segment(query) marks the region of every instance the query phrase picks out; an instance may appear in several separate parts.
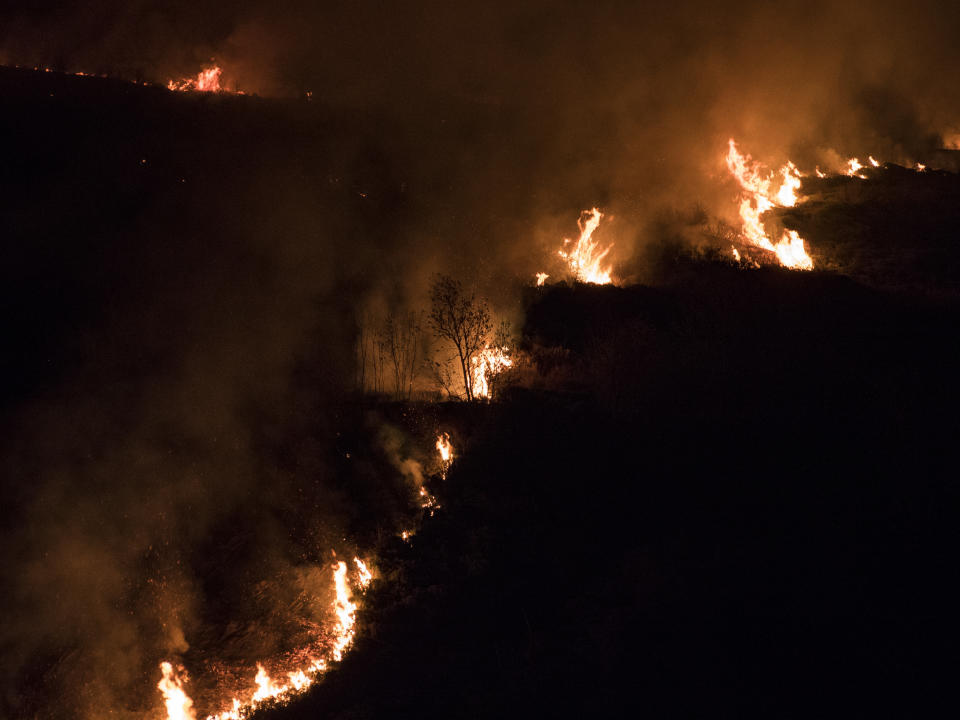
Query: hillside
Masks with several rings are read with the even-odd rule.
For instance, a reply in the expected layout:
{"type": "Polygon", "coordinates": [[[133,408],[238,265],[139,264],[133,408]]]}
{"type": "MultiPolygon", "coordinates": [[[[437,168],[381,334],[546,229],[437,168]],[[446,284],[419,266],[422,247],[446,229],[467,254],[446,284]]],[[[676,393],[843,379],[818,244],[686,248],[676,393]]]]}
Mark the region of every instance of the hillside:
{"type": "MultiPolygon", "coordinates": [[[[960,354],[960,175],[886,165],[860,177],[804,178],[805,203],[774,211],[779,223],[804,234],[817,265],[808,273],[732,260],[728,228],[705,206],[655,208],[597,180],[622,141],[549,154],[567,139],[537,102],[524,109],[437,95],[400,107],[178,92],[114,80],[0,68],[0,129],[10,141],[0,169],[3,327],[0,539],[8,557],[0,582],[1,646],[10,669],[0,687],[0,717],[153,720],[162,716],[158,663],[178,662],[200,717],[250,683],[262,660],[278,678],[334,635],[338,563],[363,559],[376,571],[369,591],[351,578],[357,634],[352,648],[308,692],[281,707],[260,707],[252,717],[285,719],[410,717],[903,717],[929,714],[950,686],[951,562],[957,551],[955,462],[960,354]],[[463,278],[516,333],[512,368],[493,378],[491,402],[407,402],[357,386],[357,340],[370,313],[425,309],[430,278],[439,272],[463,278]],[[532,274],[562,246],[554,227],[575,227],[577,209],[617,196],[613,224],[622,286],[574,284],[557,277],[535,288],[532,274]],[[438,433],[450,433],[456,455],[448,469],[436,459],[438,433]]],[[[425,323],[423,360],[438,350],[425,323]]]]}

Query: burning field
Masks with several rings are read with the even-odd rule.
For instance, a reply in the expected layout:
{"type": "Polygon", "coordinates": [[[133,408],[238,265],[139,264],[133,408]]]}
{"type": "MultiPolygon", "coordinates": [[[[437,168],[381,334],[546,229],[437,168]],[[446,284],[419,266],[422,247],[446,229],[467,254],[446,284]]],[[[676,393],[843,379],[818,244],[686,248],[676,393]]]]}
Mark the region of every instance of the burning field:
{"type": "Polygon", "coordinates": [[[922,2],[908,15],[892,3],[678,6],[493,3],[482,16],[448,5],[317,7],[309,3],[153,8],[102,3],[0,12],[0,126],[9,143],[0,168],[4,330],[0,609],[0,718],[26,719],[212,720],[415,717],[934,717],[951,685],[952,558],[957,551],[954,464],[960,343],[960,104],[942,83],[956,63],[957,12],[922,2]]]}

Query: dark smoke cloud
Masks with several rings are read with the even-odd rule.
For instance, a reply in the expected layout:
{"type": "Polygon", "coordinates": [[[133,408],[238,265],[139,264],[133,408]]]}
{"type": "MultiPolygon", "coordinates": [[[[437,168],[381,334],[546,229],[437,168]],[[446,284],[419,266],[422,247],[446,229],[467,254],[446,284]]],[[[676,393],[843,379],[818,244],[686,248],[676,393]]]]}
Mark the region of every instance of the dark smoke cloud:
{"type": "MultiPolygon", "coordinates": [[[[475,6],[456,3],[302,2],[215,4],[102,2],[65,3],[43,12],[10,12],[2,42],[8,62],[58,63],[71,69],[132,71],[157,81],[193,74],[213,57],[225,67],[225,84],[266,95],[300,95],[308,91],[325,104],[389,108],[426,128],[443,113],[473,111],[508,119],[502,136],[464,139],[447,171],[461,184],[464,197],[511,185],[513,207],[489,209],[528,228],[548,216],[600,202],[632,216],[687,196],[730,214],[731,185],[725,186],[719,159],[728,136],[738,136],[750,152],[777,165],[788,156],[815,163],[829,150],[850,155],[871,152],[893,160],[914,159],[939,143],[938,134],[957,125],[958,101],[943,80],[960,59],[953,34],[960,18],[957,8],[933,2],[777,3],[498,2],[475,6]]],[[[618,251],[629,255],[633,244],[623,241],[618,251]]]]}

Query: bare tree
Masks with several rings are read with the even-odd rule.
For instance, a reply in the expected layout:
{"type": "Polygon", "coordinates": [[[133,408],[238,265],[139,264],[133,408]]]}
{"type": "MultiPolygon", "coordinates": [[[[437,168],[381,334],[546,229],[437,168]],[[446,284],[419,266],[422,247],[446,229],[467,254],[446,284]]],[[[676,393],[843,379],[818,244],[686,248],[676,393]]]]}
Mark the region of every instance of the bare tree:
{"type": "Polygon", "coordinates": [[[356,373],[355,380],[357,390],[361,392],[366,391],[369,379],[368,370],[372,364],[372,349],[370,319],[364,311],[356,319],[357,326],[356,341],[356,373]]]}
{"type": "Polygon", "coordinates": [[[494,334],[493,346],[500,348],[515,349],[515,339],[513,333],[513,329],[509,321],[503,319],[498,325],[494,334]]]}
{"type": "Polygon", "coordinates": [[[463,377],[467,400],[473,400],[473,393],[471,371],[471,360],[485,347],[492,325],[489,309],[485,300],[476,298],[474,294],[466,295],[460,282],[443,275],[438,275],[431,288],[431,308],[429,316],[430,324],[434,332],[439,338],[447,340],[455,347],[463,377]]]}
{"type": "Polygon", "coordinates": [[[421,314],[413,311],[397,313],[391,311],[387,316],[381,331],[381,339],[386,352],[386,356],[392,366],[394,379],[394,388],[398,397],[409,399],[414,382],[421,369],[422,329],[421,314]]]}
{"type": "Polygon", "coordinates": [[[384,390],[384,374],[387,356],[387,350],[382,331],[371,334],[371,341],[372,351],[371,355],[373,374],[373,391],[381,394],[384,390]]]}
{"type": "Polygon", "coordinates": [[[434,359],[425,361],[425,365],[430,375],[440,390],[445,393],[447,398],[451,398],[455,396],[454,388],[456,376],[456,371],[454,364],[456,358],[450,357],[445,357],[438,360],[434,359]]]}

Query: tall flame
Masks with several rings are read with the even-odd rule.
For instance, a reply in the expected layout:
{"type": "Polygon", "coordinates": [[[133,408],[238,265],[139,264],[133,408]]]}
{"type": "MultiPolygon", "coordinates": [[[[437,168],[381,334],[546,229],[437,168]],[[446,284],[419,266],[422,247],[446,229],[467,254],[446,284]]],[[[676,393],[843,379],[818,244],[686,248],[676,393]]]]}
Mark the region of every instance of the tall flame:
{"type": "Polygon", "coordinates": [[[163,697],[167,713],[168,720],[195,720],[195,713],[192,701],[183,689],[183,682],[173,668],[172,664],[168,662],[161,662],[161,668],[162,678],[157,686],[163,697]]]}
{"type": "Polygon", "coordinates": [[[779,173],[782,179],[775,194],[772,189],[775,175],[765,172],[762,164],[752,162],[749,156],[741,155],[734,140],[730,139],[726,160],[728,168],[739,183],[743,192],[739,207],[743,235],[751,244],[774,253],[782,265],[796,269],[813,269],[813,262],[805,249],[803,239],[794,231],[785,229],[780,239],[775,245],[768,236],[763,221],[763,215],[775,207],[793,207],[797,202],[797,191],[801,184],[800,174],[795,165],[789,162],[781,168],[779,173]]]}
{"type": "Polygon", "coordinates": [[[448,470],[452,463],[454,455],[453,447],[450,438],[449,433],[444,432],[438,435],[435,446],[440,456],[441,476],[445,481],[448,470]]]}
{"type": "MultiPolygon", "coordinates": [[[[575,279],[581,282],[599,284],[608,284],[612,282],[610,266],[602,266],[603,261],[613,247],[612,243],[601,250],[598,242],[592,236],[599,225],[603,214],[595,207],[581,213],[578,223],[580,234],[574,247],[570,251],[560,250],[559,254],[566,262],[575,279]]],[[[571,240],[565,238],[564,243],[569,244],[571,240]]],[[[539,280],[540,274],[538,272],[538,284],[542,284],[539,280]]]]}
{"type": "Polygon", "coordinates": [[[352,602],[350,592],[346,582],[347,564],[340,560],[336,565],[334,571],[334,577],[336,598],[334,602],[334,611],[339,621],[334,631],[336,638],[332,653],[333,658],[337,661],[342,660],[343,654],[353,639],[355,622],[356,604],[352,602]]]}
{"type": "Polygon", "coordinates": [[[505,347],[492,347],[488,344],[485,348],[477,353],[471,360],[471,382],[473,397],[478,398],[491,398],[490,379],[504,370],[512,366],[513,362],[509,355],[509,350],[505,347]]]}

